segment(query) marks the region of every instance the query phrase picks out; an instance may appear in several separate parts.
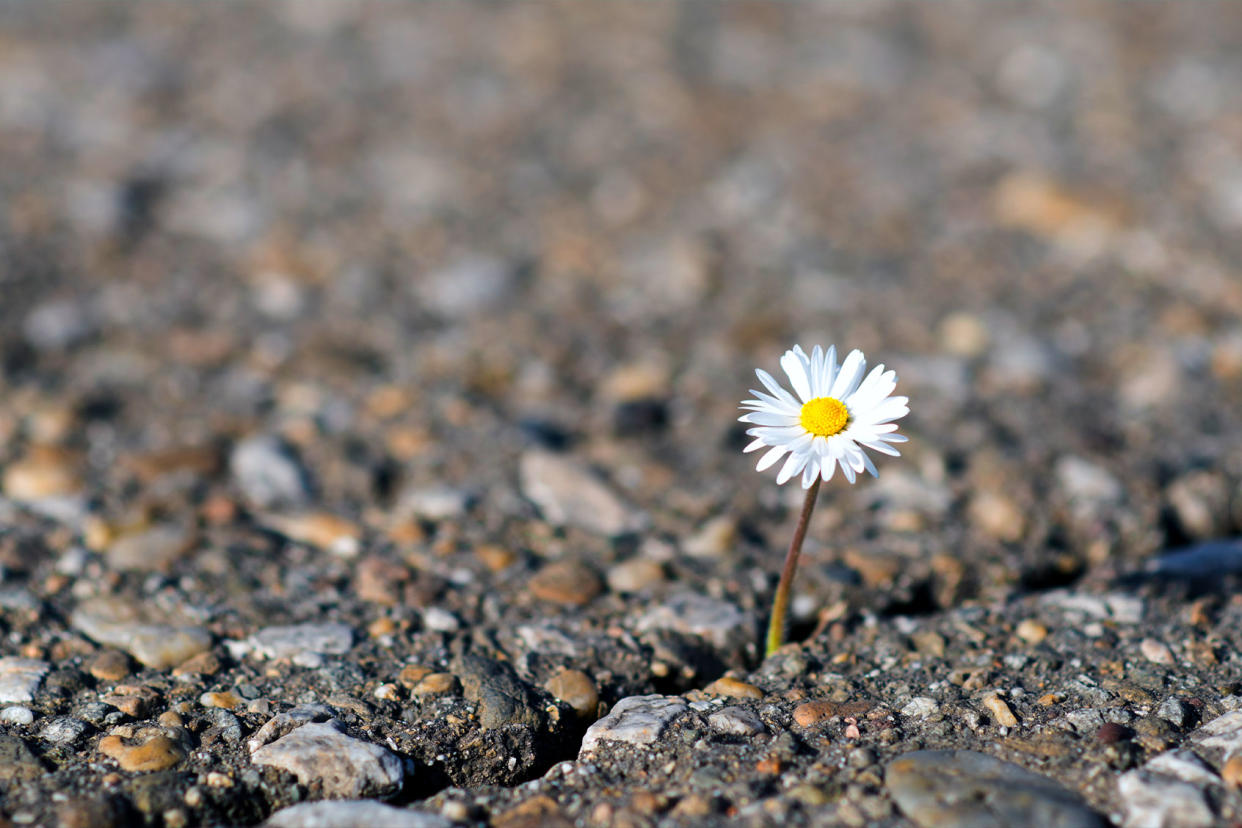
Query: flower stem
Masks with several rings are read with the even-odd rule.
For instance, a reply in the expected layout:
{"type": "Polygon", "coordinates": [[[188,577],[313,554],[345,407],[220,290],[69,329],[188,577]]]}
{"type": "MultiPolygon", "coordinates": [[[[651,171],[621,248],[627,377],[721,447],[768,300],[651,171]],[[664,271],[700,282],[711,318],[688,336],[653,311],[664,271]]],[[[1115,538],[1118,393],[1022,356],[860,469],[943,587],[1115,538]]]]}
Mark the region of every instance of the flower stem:
{"type": "Polygon", "coordinates": [[[817,476],[811,486],[807,489],[802,511],[786,556],[778,585],[774,598],[767,635],[765,656],[770,655],[784,644],[785,623],[793,579],[796,572],[799,556],[820,486],[821,479],[817,476]]]}

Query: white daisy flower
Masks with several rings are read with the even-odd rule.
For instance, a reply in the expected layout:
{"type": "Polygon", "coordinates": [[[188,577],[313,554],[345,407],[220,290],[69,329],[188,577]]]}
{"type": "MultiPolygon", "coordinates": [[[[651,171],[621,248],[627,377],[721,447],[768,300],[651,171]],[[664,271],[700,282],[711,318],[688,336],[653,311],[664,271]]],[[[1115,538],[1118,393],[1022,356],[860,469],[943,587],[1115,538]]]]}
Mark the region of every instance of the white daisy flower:
{"type": "Polygon", "coordinates": [[[756,426],[746,432],[755,439],[744,449],[745,453],[768,447],[756,466],[763,472],[788,454],[776,480],[781,485],[801,473],[803,488],[809,488],[818,477],[829,481],[838,465],[850,484],[863,469],[878,477],[877,470],[864,448],[898,457],[900,453],[889,444],[905,442],[908,438],[896,433],[897,425],[893,422],[909,413],[907,396],[890,396],[896,385],[896,373],[880,364],[864,377],[866,362],[861,350],[852,350],[839,367],[834,346],[825,352],[816,345],[809,356],[797,345],[785,353],[780,362],[796,394],[796,398],[763,369],[755,372],[769,393],[751,390],[756,399],[742,401],[741,407],[749,411],[738,419],[756,426]]]}

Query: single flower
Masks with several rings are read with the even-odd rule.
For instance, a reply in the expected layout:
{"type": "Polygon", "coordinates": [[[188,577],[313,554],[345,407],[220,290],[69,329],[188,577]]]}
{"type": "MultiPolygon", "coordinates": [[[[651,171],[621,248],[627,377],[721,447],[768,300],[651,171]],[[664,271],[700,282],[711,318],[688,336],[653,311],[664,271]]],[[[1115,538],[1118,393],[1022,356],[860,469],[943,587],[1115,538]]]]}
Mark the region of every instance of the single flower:
{"type": "Polygon", "coordinates": [[[755,399],[743,401],[740,406],[748,412],[738,419],[754,425],[746,433],[755,439],[745,448],[746,453],[767,447],[756,468],[762,472],[788,455],[776,479],[780,485],[800,474],[806,496],[774,597],[766,642],[768,656],[783,645],[785,619],[798,560],[821,482],[831,479],[838,465],[851,485],[862,470],[878,476],[876,467],[864,448],[895,456],[900,454],[891,444],[905,442],[894,421],[908,414],[908,397],[891,395],[896,385],[896,373],[879,365],[867,374],[863,352],[854,349],[839,366],[834,346],[826,352],[816,345],[809,356],[797,345],[780,359],[796,397],[763,370],[755,371],[768,393],[752,390],[755,399]]]}
{"type": "Polygon", "coordinates": [[[797,397],[781,386],[771,375],[760,369],[755,372],[768,393],[752,389],[755,398],[740,403],[748,412],[738,419],[756,426],[746,431],[754,439],[743,451],[750,452],[767,447],[756,468],[762,472],[788,455],[776,479],[780,485],[800,474],[803,488],[809,488],[816,479],[830,480],[838,466],[851,484],[863,470],[878,477],[876,467],[863,448],[898,457],[899,453],[891,444],[908,440],[897,432],[895,421],[909,413],[907,396],[890,396],[896,387],[896,373],[880,364],[866,374],[866,361],[861,351],[853,349],[839,366],[834,346],[826,351],[816,345],[809,356],[797,345],[785,353],[780,362],[797,397]]]}

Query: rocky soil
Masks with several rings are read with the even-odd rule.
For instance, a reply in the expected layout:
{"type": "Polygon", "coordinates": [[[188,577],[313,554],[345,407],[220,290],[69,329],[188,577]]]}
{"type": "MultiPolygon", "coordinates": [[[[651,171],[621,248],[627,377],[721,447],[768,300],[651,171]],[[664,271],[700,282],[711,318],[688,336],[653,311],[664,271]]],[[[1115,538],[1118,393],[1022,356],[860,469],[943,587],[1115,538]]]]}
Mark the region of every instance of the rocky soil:
{"type": "Polygon", "coordinates": [[[1202,826],[1242,822],[1242,101],[1242,17],[1231,3],[1061,6],[693,3],[4,4],[0,22],[0,810],[12,825],[280,826],[1023,825],[1202,826]],[[751,470],[736,404],[793,343],[858,347],[896,369],[910,404],[908,451],[880,462],[880,479],[824,486],[793,602],[792,643],[765,660],[756,646],[802,493],[751,470]]]}

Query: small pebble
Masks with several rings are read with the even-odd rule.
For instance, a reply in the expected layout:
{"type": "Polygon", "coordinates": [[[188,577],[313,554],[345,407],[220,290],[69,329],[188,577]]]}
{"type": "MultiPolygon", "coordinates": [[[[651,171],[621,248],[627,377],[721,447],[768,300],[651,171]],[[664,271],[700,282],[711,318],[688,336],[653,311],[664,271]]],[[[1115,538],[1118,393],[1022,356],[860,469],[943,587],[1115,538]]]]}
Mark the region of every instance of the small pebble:
{"type": "Polygon", "coordinates": [[[108,735],[99,742],[99,752],[117,761],[123,770],[131,772],[148,772],[165,770],[174,766],[185,758],[186,753],[176,742],[164,734],[157,733],[136,744],[129,744],[118,735],[108,735]]]}
{"type": "Polygon", "coordinates": [[[538,599],[555,603],[576,606],[586,605],[602,591],[602,584],[597,574],[584,564],[573,561],[556,561],[545,566],[532,577],[529,583],[530,592],[538,599]]]}
{"type": "Polygon", "coordinates": [[[1140,651],[1147,660],[1155,664],[1168,665],[1174,663],[1174,657],[1169,647],[1164,643],[1152,638],[1144,638],[1140,644],[1140,651]]]}
{"type": "Polygon", "coordinates": [[[754,685],[731,677],[725,676],[713,682],[704,688],[703,692],[709,695],[732,698],[755,699],[761,699],[765,695],[762,689],[754,685]]]}
{"type": "Polygon", "coordinates": [[[200,704],[205,707],[210,708],[221,708],[231,710],[241,706],[244,702],[236,693],[230,690],[222,692],[209,692],[205,693],[200,696],[200,704]]]}
{"type": "Polygon", "coordinates": [[[1040,643],[1048,636],[1049,632],[1046,626],[1039,622],[1031,619],[1024,619],[1017,626],[1015,631],[1018,637],[1029,644],[1036,645],[1040,643]]]}
{"type": "Polygon", "coordinates": [[[108,649],[100,652],[89,662],[88,671],[96,679],[113,682],[122,680],[131,673],[129,658],[123,653],[117,650],[108,649]]]}
{"type": "Polygon", "coordinates": [[[793,710],[793,719],[799,726],[809,727],[819,723],[837,714],[838,705],[828,700],[815,700],[801,703],[793,710]]]}
{"type": "Polygon", "coordinates": [[[663,566],[657,562],[644,558],[634,558],[611,567],[607,572],[606,579],[609,589],[617,593],[639,592],[647,588],[663,582],[666,578],[663,566]]]}
{"type": "Polygon", "coordinates": [[[6,722],[17,725],[29,725],[33,723],[35,719],[35,715],[30,708],[18,705],[7,707],[0,711],[0,721],[6,722]]]}
{"type": "Polygon", "coordinates": [[[593,718],[597,715],[599,700],[598,690],[595,684],[587,674],[578,670],[564,670],[545,683],[545,688],[556,698],[569,704],[580,718],[593,718]]]}
{"type": "Polygon", "coordinates": [[[1130,739],[1133,733],[1128,727],[1114,722],[1105,722],[1096,730],[1096,740],[1103,744],[1113,744],[1130,739]]]}
{"type": "Polygon", "coordinates": [[[441,672],[428,674],[412,687],[411,693],[416,696],[424,696],[450,694],[455,692],[460,687],[457,679],[452,673],[441,672]]]}
{"type": "Polygon", "coordinates": [[[1006,702],[997,695],[989,695],[983,699],[983,704],[992,715],[997,724],[1004,727],[1015,727],[1019,724],[1018,720],[1006,702]]]}
{"type": "Polygon", "coordinates": [[[1229,758],[1221,768],[1220,773],[1221,778],[1230,786],[1236,788],[1242,788],[1242,755],[1236,755],[1229,758]]]}

